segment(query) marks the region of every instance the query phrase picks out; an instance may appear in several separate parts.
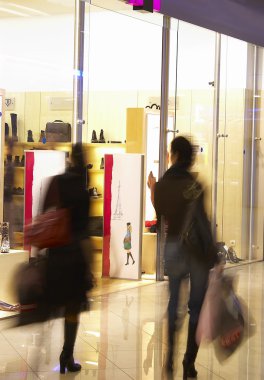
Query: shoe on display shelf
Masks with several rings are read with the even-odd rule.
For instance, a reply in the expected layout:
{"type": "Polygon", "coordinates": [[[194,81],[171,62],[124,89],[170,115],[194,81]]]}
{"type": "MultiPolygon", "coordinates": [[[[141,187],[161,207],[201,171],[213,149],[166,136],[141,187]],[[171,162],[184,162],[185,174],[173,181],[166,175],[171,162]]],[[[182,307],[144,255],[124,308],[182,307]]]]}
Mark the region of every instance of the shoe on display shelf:
{"type": "Polygon", "coordinates": [[[33,134],[32,130],[28,130],[27,133],[28,131],[27,142],[34,142],[33,135],[33,134]]]}
{"type": "Polygon", "coordinates": [[[23,154],[20,162],[20,166],[23,167],[25,166],[25,157],[23,154]]]}
{"type": "Polygon", "coordinates": [[[46,138],[46,134],[45,130],[41,130],[40,137],[39,138],[39,142],[43,142],[41,143],[45,144],[47,140],[46,138]]]}
{"type": "Polygon", "coordinates": [[[99,139],[99,143],[105,143],[105,141],[103,129],[101,129],[100,132],[99,139]]]}
{"type": "Polygon", "coordinates": [[[20,163],[20,157],[19,156],[15,156],[14,165],[17,167],[21,166],[20,163]]]}
{"type": "Polygon", "coordinates": [[[92,136],[91,143],[98,143],[97,134],[96,136],[96,132],[94,129],[92,132],[92,136]]]}
{"type": "Polygon", "coordinates": [[[99,194],[96,187],[93,187],[88,190],[90,197],[94,198],[98,198],[102,196],[102,194],[99,194]]]}
{"type": "Polygon", "coordinates": [[[9,231],[9,222],[3,222],[1,225],[1,253],[9,253],[10,248],[9,231]]]}
{"type": "Polygon", "coordinates": [[[237,262],[244,261],[242,259],[238,258],[234,249],[231,245],[228,249],[229,260],[234,263],[239,263],[237,262]]]}

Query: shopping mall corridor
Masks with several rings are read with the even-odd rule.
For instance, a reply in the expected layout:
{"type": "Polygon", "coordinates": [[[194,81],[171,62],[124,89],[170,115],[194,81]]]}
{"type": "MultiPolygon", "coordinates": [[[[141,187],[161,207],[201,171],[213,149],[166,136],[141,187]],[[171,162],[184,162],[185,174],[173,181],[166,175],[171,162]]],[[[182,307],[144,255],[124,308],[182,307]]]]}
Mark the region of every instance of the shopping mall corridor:
{"type": "MultiPolygon", "coordinates": [[[[99,296],[94,296],[91,301],[91,312],[83,312],[75,350],[75,359],[82,364],[82,372],[75,374],[60,375],[58,360],[62,345],[63,329],[62,320],[53,321],[41,326],[34,326],[15,329],[5,329],[10,320],[1,321],[0,344],[0,379],[7,380],[37,380],[75,379],[79,380],[90,379],[111,380],[142,379],[157,380],[166,378],[163,372],[163,365],[166,353],[166,309],[168,296],[167,289],[167,281],[114,292],[99,296]]],[[[264,263],[255,263],[250,265],[244,265],[228,269],[228,273],[237,274],[237,292],[249,306],[256,323],[256,333],[242,345],[227,361],[220,365],[215,355],[212,345],[201,347],[197,359],[198,380],[216,379],[235,380],[257,380],[264,379],[263,351],[264,341],[264,320],[263,316],[264,306],[263,288],[264,280],[264,263]]],[[[177,338],[177,349],[175,353],[175,360],[177,367],[174,379],[182,379],[182,370],[181,363],[186,341],[186,325],[188,318],[187,316],[177,338]]],[[[183,303],[181,309],[182,313],[185,309],[183,303]]]]}

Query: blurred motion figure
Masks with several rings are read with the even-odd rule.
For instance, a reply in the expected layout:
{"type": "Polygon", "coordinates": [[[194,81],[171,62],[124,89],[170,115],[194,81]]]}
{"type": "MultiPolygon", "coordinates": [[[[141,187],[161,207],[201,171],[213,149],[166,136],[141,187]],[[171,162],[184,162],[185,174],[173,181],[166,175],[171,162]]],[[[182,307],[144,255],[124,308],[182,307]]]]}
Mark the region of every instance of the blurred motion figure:
{"type": "Polygon", "coordinates": [[[162,216],[165,218],[167,232],[164,255],[165,261],[165,272],[168,276],[169,280],[168,327],[168,336],[169,350],[166,365],[166,369],[169,374],[173,374],[173,355],[180,286],[183,279],[190,274],[190,294],[188,306],[190,315],[186,350],[183,361],[183,380],[189,377],[196,378],[197,374],[194,364],[198,351],[198,347],[195,337],[200,312],[207,287],[209,271],[217,261],[217,256],[211,232],[210,224],[207,218],[204,207],[204,193],[201,185],[189,171],[193,163],[194,157],[194,150],[189,140],[182,136],[178,136],[171,142],[170,157],[172,165],[158,182],[151,172],[148,178],[148,186],[151,191],[151,199],[156,211],[159,224],[162,216]]]}
{"type": "Polygon", "coordinates": [[[44,212],[53,208],[67,208],[70,212],[72,231],[72,242],[68,245],[48,249],[47,272],[46,297],[46,301],[51,313],[56,315],[57,310],[62,310],[62,314],[65,318],[64,327],[64,343],[60,358],[60,372],[65,374],[65,369],[71,372],[75,372],[81,370],[81,365],[74,362],[73,353],[79,322],[79,314],[87,306],[87,300],[86,293],[92,286],[92,276],[89,264],[89,259],[85,255],[82,242],[87,238],[87,233],[89,210],[89,197],[86,187],[86,172],[81,144],[75,144],[72,149],[72,165],[68,168],[64,174],[53,177],[48,188],[44,202],[44,212]]]}

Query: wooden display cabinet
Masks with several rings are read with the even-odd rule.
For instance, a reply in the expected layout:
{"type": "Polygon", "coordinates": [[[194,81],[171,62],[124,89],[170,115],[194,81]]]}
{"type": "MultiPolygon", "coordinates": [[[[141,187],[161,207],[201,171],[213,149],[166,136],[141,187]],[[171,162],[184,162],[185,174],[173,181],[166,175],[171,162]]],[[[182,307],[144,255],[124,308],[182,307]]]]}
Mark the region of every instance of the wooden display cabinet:
{"type": "MultiPolygon", "coordinates": [[[[86,143],[88,144],[83,144],[83,146],[86,158],[86,163],[92,165],[92,169],[87,169],[89,181],[88,185],[88,189],[96,188],[96,190],[99,195],[98,197],[91,197],[90,212],[90,216],[103,216],[104,185],[104,166],[102,166],[104,159],[104,154],[125,153],[126,151],[126,144],[118,143],[86,143]]],[[[91,238],[92,245],[95,251],[102,251],[103,240],[101,236],[95,236],[91,238]]]]}
{"type": "MultiPolygon", "coordinates": [[[[71,143],[46,143],[46,144],[35,142],[30,143],[26,142],[15,142],[13,147],[12,154],[12,161],[14,165],[14,171],[13,196],[13,221],[12,219],[13,227],[13,243],[11,248],[23,249],[24,243],[24,236],[23,232],[24,226],[24,164],[22,167],[21,163],[22,157],[25,156],[25,150],[37,149],[54,150],[60,150],[71,153],[71,143]],[[17,165],[15,157],[19,157],[18,158],[19,163],[17,165]]],[[[7,160],[6,152],[7,148],[5,145],[5,155],[4,159],[7,160]]],[[[6,205],[4,201],[4,209],[6,205]]]]}
{"type": "MultiPolygon", "coordinates": [[[[146,184],[148,175],[151,170],[158,179],[159,157],[160,120],[160,112],[155,110],[142,108],[127,108],[127,115],[126,131],[127,141],[127,153],[141,153],[145,155],[144,182],[143,221],[142,254],[142,271],[148,274],[154,274],[156,271],[156,252],[157,236],[155,232],[151,232],[145,227],[145,221],[152,221],[156,219],[155,211],[150,199],[150,192],[146,184]]],[[[172,131],[174,123],[174,114],[170,112],[168,119],[168,129],[172,131]]],[[[168,139],[173,139],[173,133],[168,134],[168,139]]]]}

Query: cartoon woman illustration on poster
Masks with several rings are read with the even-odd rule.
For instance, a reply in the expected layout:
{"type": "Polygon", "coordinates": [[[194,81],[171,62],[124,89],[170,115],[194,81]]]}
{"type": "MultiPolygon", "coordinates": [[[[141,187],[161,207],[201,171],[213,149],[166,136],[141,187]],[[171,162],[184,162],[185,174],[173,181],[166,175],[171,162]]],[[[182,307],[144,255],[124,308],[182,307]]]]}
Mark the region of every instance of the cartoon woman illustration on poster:
{"type": "Polygon", "coordinates": [[[127,261],[125,265],[128,265],[129,263],[129,257],[131,257],[132,261],[132,266],[135,262],[135,261],[131,253],[131,247],[132,249],[131,241],[131,237],[132,227],[130,222],[127,222],[127,231],[123,241],[124,249],[126,251],[127,257],[127,261]]]}

